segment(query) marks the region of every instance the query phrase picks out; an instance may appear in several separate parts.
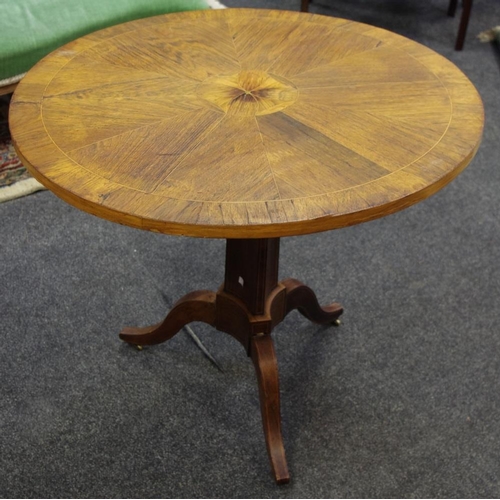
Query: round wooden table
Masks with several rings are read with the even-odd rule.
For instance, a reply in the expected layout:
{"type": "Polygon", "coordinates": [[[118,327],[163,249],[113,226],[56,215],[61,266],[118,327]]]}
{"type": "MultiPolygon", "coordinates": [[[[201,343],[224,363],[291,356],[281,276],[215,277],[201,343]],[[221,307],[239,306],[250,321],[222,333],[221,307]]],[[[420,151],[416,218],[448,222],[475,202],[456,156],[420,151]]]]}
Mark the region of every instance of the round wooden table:
{"type": "Polygon", "coordinates": [[[128,343],[141,345],[164,342],[191,321],[203,321],[231,335],[244,345],[256,368],[267,448],[275,478],[280,484],[289,480],[281,432],[277,361],[270,332],[294,308],[316,323],[336,323],[343,309],[337,303],[321,308],[312,290],[293,278],[278,283],[279,238],[339,228],[381,217],[409,206],[433,194],[449,182],[471,161],[480,143],[484,120],[482,102],[472,83],[452,63],[424,46],[387,31],[342,19],[282,11],[228,9],[174,14],[124,24],[80,38],[47,56],[22,80],[12,100],[10,122],[16,149],[31,173],[63,200],[94,215],[134,227],[171,234],[227,239],[225,279],[219,291],[195,291],[180,299],[160,324],[144,328],[125,328],[119,336],[128,343]]]}

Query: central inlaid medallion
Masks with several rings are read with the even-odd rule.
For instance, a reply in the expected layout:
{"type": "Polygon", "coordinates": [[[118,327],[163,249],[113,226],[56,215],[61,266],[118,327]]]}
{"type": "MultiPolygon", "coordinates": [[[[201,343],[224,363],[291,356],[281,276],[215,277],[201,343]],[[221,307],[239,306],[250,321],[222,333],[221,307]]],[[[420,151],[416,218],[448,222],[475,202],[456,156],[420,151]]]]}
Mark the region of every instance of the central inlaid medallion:
{"type": "Polygon", "coordinates": [[[262,115],[278,112],[295,102],[298,96],[298,91],[294,84],[287,79],[261,71],[255,70],[251,71],[242,71],[234,75],[210,77],[203,81],[198,88],[199,95],[228,114],[234,114],[247,116],[262,115]]]}

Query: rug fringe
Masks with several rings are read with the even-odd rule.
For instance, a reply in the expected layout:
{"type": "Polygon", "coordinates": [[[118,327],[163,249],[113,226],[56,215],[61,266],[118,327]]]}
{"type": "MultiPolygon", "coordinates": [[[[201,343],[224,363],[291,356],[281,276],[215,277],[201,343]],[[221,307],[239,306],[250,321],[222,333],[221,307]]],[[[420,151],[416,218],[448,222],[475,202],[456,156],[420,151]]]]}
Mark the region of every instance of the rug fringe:
{"type": "Polygon", "coordinates": [[[495,41],[500,41],[500,26],[496,26],[492,28],[492,29],[481,32],[478,36],[478,38],[481,42],[485,43],[495,41]]]}
{"type": "Polygon", "coordinates": [[[207,0],[208,5],[213,9],[222,9],[227,8],[227,7],[217,0],[207,0]]]}
{"type": "Polygon", "coordinates": [[[9,186],[1,187],[0,190],[0,203],[8,201],[24,196],[28,195],[40,190],[44,190],[47,189],[34,178],[30,178],[22,181],[17,182],[9,186]]]}

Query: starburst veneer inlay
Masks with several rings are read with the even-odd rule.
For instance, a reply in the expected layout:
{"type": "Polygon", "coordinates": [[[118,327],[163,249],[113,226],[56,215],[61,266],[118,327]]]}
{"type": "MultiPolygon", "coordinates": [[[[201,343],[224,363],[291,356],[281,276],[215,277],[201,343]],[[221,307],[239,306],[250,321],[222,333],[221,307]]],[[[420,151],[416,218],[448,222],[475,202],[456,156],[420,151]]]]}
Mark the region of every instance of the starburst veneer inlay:
{"type": "Polygon", "coordinates": [[[294,84],[282,77],[271,75],[263,71],[253,70],[255,71],[246,70],[233,75],[208,78],[200,85],[199,90],[201,97],[214,104],[228,114],[235,114],[244,116],[265,115],[283,110],[297,99],[298,91],[294,84]]]}

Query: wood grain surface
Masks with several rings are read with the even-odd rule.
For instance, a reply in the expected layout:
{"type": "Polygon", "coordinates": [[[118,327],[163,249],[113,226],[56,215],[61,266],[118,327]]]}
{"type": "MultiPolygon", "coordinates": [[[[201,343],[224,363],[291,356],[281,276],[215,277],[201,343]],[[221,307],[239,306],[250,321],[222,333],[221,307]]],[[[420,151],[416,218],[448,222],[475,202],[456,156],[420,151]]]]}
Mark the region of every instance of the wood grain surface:
{"type": "Polygon", "coordinates": [[[172,14],[127,23],[83,37],[52,53],[31,70],[17,87],[11,107],[10,124],[17,152],[34,176],[64,200],[99,217],[140,228],[167,233],[219,238],[268,238],[316,232],[356,224],[403,209],[435,193],[455,177],[472,160],[481,140],[484,118],[481,98],[467,77],[449,61],[424,46],[387,31],[351,21],[303,13],[246,9],[225,9],[172,14]]]}

